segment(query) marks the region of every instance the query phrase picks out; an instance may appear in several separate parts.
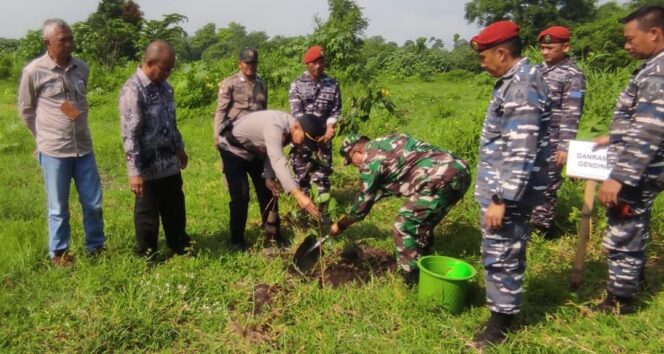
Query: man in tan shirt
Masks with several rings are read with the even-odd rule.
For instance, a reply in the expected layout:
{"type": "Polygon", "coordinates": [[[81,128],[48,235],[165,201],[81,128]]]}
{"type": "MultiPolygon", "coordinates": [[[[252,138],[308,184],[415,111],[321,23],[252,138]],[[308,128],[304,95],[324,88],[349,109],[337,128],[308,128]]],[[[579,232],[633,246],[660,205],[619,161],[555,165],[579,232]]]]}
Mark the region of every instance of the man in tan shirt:
{"type": "Polygon", "coordinates": [[[67,23],[59,19],[50,19],[43,24],[43,37],[47,53],[28,64],[23,70],[18,93],[18,111],[36,141],[39,162],[43,170],[48,202],[49,253],[52,261],[55,265],[68,265],[73,259],[68,253],[70,235],[69,214],[68,204],[71,180],[74,179],[75,184],[83,211],[83,224],[85,232],[85,248],[88,253],[93,253],[102,249],[105,242],[104,227],[102,216],[102,189],[93,151],[92,141],[88,125],[88,105],[86,97],[89,70],[86,63],[71,56],[74,46],[72,31],[67,23]]]}

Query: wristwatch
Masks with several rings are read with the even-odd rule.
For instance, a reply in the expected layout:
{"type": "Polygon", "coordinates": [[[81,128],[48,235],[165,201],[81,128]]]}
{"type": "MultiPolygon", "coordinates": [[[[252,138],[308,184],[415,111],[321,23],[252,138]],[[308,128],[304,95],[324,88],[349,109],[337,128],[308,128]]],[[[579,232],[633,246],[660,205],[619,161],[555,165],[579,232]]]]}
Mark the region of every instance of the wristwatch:
{"type": "Polygon", "coordinates": [[[493,203],[499,205],[500,205],[504,204],[504,200],[501,196],[497,194],[493,194],[491,197],[492,204],[493,203]]]}

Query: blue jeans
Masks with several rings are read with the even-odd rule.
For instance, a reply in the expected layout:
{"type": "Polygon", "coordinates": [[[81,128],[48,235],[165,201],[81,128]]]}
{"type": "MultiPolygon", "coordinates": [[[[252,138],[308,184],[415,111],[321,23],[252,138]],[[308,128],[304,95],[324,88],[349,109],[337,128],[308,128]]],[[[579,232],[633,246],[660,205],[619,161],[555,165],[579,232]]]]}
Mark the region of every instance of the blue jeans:
{"type": "Polygon", "coordinates": [[[39,162],[43,171],[48,202],[49,255],[52,257],[68,249],[70,236],[69,211],[69,197],[71,181],[73,177],[83,212],[83,224],[86,237],[84,245],[87,252],[92,252],[103,246],[105,241],[104,226],[102,215],[102,192],[100,179],[95,160],[94,153],[90,153],[83,156],[61,158],[49,156],[39,152],[39,162]]]}

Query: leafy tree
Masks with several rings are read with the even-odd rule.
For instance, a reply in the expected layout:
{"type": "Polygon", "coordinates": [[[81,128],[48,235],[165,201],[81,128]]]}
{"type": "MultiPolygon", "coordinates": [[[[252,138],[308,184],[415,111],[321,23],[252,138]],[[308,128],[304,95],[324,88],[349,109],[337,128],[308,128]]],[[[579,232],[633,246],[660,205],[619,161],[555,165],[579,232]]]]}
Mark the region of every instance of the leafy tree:
{"type": "Polygon", "coordinates": [[[428,43],[431,43],[431,48],[440,50],[444,49],[444,43],[441,38],[430,37],[428,41],[428,43]]]}
{"type": "Polygon", "coordinates": [[[375,36],[364,39],[361,55],[363,57],[368,61],[368,66],[370,61],[380,61],[390,54],[398,49],[398,45],[393,42],[388,42],[381,36],[375,36]]]}
{"type": "Polygon", "coordinates": [[[362,15],[362,10],[356,2],[352,0],[328,0],[329,10],[329,15],[328,20],[324,21],[318,17],[314,18],[316,24],[316,28],[311,38],[311,43],[322,45],[326,51],[326,59],[331,67],[337,70],[345,76],[352,76],[356,77],[362,74],[362,69],[364,65],[364,59],[360,55],[363,43],[362,36],[368,25],[368,20],[362,15]]]}
{"type": "Polygon", "coordinates": [[[216,26],[212,23],[208,23],[201,28],[196,31],[193,36],[188,37],[187,44],[188,42],[189,52],[188,59],[193,60],[199,60],[206,48],[211,46],[218,42],[218,38],[216,34],[216,26]]]}
{"type": "Polygon", "coordinates": [[[40,55],[45,52],[45,48],[44,44],[41,30],[30,30],[20,41],[17,49],[19,57],[28,60],[32,59],[40,55]]]}
{"type": "Polygon", "coordinates": [[[418,37],[415,42],[414,44],[414,48],[413,48],[417,53],[421,53],[425,52],[427,48],[426,44],[427,40],[427,38],[423,37],[418,37]]]}
{"type": "Polygon", "coordinates": [[[244,40],[247,35],[246,27],[240,24],[235,22],[230,22],[227,28],[219,28],[218,33],[219,40],[229,51],[232,46],[236,48],[242,45],[244,40]]]}
{"type": "Polygon", "coordinates": [[[20,44],[20,40],[14,39],[0,38],[0,52],[12,52],[16,50],[17,50],[20,44]]]}
{"type": "Polygon", "coordinates": [[[247,47],[251,47],[260,50],[265,46],[269,38],[265,32],[254,32],[248,33],[245,26],[235,22],[230,22],[227,28],[219,28],[217,31],[217,41],[202,52],[202,59],[208,61],[213,61],[225,57],[236,57],[241,49],[247,47]]]}
{"type": "Polygon", "coordinates": [[[121,7],[121,17],[124,21],[132,24],[137,25],[143,20],[143,14],[138,4],[131,0],[129,0],[121,7]]]}
{"type": "Polygon", "coordinates": [[[530,0],[526,1],[516,0],[472,0],[465,4],[465,18],[470,22],[476,22],[481,25],[487,25],[499,20],[508,19],[517,23],[521,28],[522,37],[528,43],[534,43],[537,35],[544,28],[553,25],[559,24],[571,26],[592,19],[595,11],[596,0],[530,0]]]}
{"type": "Polygon", "coordinates": [[[164,15],[162,20],[153,20],[143,21],[139,38],[136,42],[136,47],[137,51],[136,56],[139,57],[147,45],[154,40],[163,40],[169,42],[179,56],[185,53],[187,46],[187,32],[178,24],[187,21],[187,17],[179,14],[174,13],[164,15]]]}
{"type": "Polygon", "coordinates": [[[111,69],[122,59],[136,59],[134,42],[131,39],[136,37],[137,29],[136,27],[118,18],[106,20],[103,29],[97,29],[85,22],[81,22],[75,23],[72,27],[77,44],[83,57],[90,61],[96,61],[111,69]]]}
{"type": "Polygon", "coordinates": [[[98,61],[111,69],[120,59],[136,59],[136,35],[140,30],[143,19],[139,6],[134,1],[116,0],[101,0],[95,13],[91,14],[85,22],[75,24],[73,27],[77,41],[81,47],[83,56],[98,61]]]}
{"type": "Polygon", "coordinates": [[[479,61],[476,53],[470,46],[467,40],[460,38],[462,37],[456,32],[453,37],[453,50],[445,54],[446,61],[449,66],[450,70],[458,69],[473,72],[479,72],[480,70],[479,61]]]}
{"type": "Polygon", "coordinates": [[[623,50],[623,25],[618,21],[629,12],[626,8],[613,2],[609,2],[601,6],[597,10],[596,20],[576,26],[573,31],[572,44],[575,54],[586,59],[587,64],[593,66],[601,68],[614,68],[629,65],[631,59],[627,52],[623,50]]]}
{"type": "Polygon", "coordinates": [[[13,71],[14,63],[13,56],[7,53],[0,51],[0,79],[5,80],[11,78],[13,71]]]}
{"type": "MultiPolygon", "coordinates": [[[[269,39],[264,45],[262,49],[265,51],[279,51],[288,56],[293,58],[299,58],[302,54],[306,48],[306,38],[303,36],[290,37],[286,37],[281,35],[277,35],[269,39]]],[[[296,63],[299,60],[295,59],[296,63]]]]}

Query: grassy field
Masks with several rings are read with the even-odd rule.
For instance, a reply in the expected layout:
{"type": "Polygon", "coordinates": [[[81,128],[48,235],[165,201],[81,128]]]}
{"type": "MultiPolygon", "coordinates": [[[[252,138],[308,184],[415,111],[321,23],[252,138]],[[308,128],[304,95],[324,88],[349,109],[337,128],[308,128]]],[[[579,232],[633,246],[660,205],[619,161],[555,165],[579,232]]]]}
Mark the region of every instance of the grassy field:
{"type": "MultiPolygon", "coordinates": [[[[179,124],[191,161],[184,174],[189,232],[195,241],[197,256],[172,257],[153,267],[133,256],[133,198],[127,186],[114,92],[94,98],[90,119],[96,154],[104,188],[104,214],[109,250],[96,260],[85,256],[82,250],[81,212],[74,192],[71,199],[72,250],[77,257],[75,267],[53,268],[47,258],[46,205],[41,171],[32,153],[35,144],[15,113],[15,83],[0,82],[0,329],[0,353],[184,352],[391,353],[460,352],[489,313],[484,304],[483,277],[475,280],[468,310],[455,317],[442,310],[417,303],[417,292],[406,287],[396,273],[374,278],[364,284],[350,284],[338,289],[322,286],[317,281],[303,281],[286,270],[294,248],[277,255],[262,254],[258,210],[252,202],[247,236],[255,244],[249,253],[229,253],[228,196],[221,181],[218,156],[212,145],[210,117],[213,107],[180,112],[179,124]],[[271,303],[258,310],[252,294],[258,284],[267,284],[276,289],[271,303]]],[[[659,198],[653,216],[653,238],[648,253],[648,287],[641,297],[641,310],[633,316],[617,317],[592,313],[587,306],[602,300],[607,270],[599,241],[605,221],[601,207],[596,210],[587,263],[586,282],[577,294],[567,291],[583,184],[565,182],[561,194],[559,223],[565,234],[554,241],[534,235],[529,246],[525,305],[517,323],[519,330],[494,352],[653,353],[664,351],[664,295],[659,291],[664,280],[662,259],[664,202],[659,198]]],[[[450,73],[425,82],[413,79],[386,85],[401,114],[397,118],[379,110],[364,125],[364,133],[373,136],[400,131],[454,151],[475,164],[479,131],[493,83],[488,77],[450,73]]],[[[478,209],[470,192],[436,230],[436,252],[461,258],[479,268],[480,232],[478,228],[478,209]]],[[[324,263],[333,261],[346,242],[362,239],[372,247],[393,250],[389,228],[399,206],[399,200],[387,200],[378,204],[368,218],[348,230],[345,238],[328,242],[324,263]]],[[[587,121],[583,130],[586,137],[610,117],[614,99],[625,82],[625,75],[591,77],[587,121]]],[[[342,166],[337,155],[333,183],[340,208],[349,208],[357,178],[353,169],[342,166]]],[[[297,244],[309,231],[291,227],[286,232],[297,244]]],[[[295,210],[294,203],[283,198],[283,214],[295,210]]],[[[284,95],[273,95],[281,100],[274,107],[285,107],[284,95]]]]}

